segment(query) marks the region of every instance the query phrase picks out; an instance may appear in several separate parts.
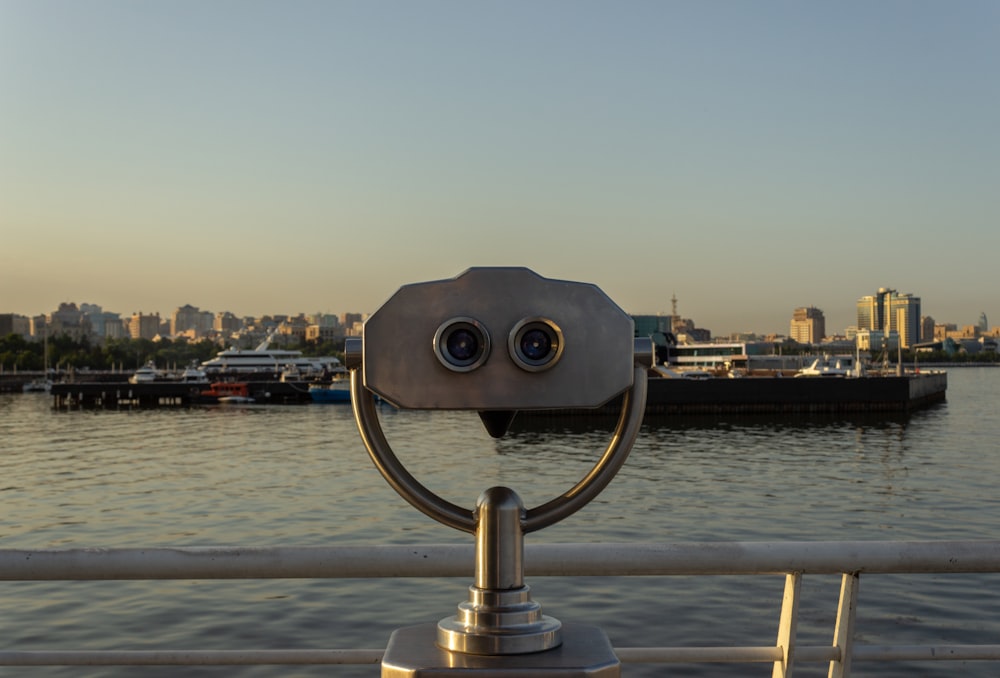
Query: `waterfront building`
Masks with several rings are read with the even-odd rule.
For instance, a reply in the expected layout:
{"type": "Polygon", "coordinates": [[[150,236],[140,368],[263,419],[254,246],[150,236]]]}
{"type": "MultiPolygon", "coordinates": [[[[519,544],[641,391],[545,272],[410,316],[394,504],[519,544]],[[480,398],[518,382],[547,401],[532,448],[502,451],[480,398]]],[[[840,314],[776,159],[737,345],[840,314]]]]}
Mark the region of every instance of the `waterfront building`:
{"type": "Polygon", "coordinates": [[[118,313],[100,311],[102,312],[88,313],[87,316],[91,324],[94,335],[103,339],[114,339],[123,338],[125,334],[121,319],[118,313]]]}
{"type": "Polygon", "coordinates": [[[669,315],[632,315],[634,326],[634,332],[636,337],[652,337],[656,344],[661,345],[667,343],[667,335],[673,333],[673,316],[669,315]]]}
{"type": "Polygon", "coordinates": [[[936,323],[933,317],[929,316],[925,316],[921,318],[920,325],[920,332],[921,342],[929,341],[935,337],[935,331],[936,323]]]}
{"type": "Polygon", "coordinates": [[[277,327],[276,334],[278,339],[284,344],[292,342],[300,343],[306,339],[306,330],[309,324],[303,313],[295,317],[286,317],[277,327]]]}
{"type": "Polygon", "coordinates": [[[346,328],[352,328],[355,324],[363,321],[363,317],[361,313],[343,313],[340,318],[341,325],[346,328]]]}
{"type": "Polygon", "coordinates": [[[109,313],[105,319],[104,324],[104,333],[103,335],[105,340],[114,339],[125,339],[129,337],[127,323],[127,319],[123,319],[116,313],[109,313]]]}
{"type": "Polygon", "coordinates": [[[242,328],[244,323],[234,314],[228,311],[224,311],[216,314],[213,321],[213,329],[221,334],[228,335],[238,331],[242,328]]]}
{"type": "Polygon", "coordinates": [[[202,336],[213,329],[214,314],[188,304],[176,309],[172,314],[169,333],[175,336],[185,334],[196,338],[202,336]]]}
{"type": "MultiPolygon", "coordinates": [[[[89,320],[73,302],[62,302],[57,309],[42,319],[49,337],[64,335],[68,336],[76,342],[92,335],[91,325],[89,320]]],[[[34,336],[39,337],[43,335],[33,331],[34,336]]]]}
{"type": "Polygon", "coordinates": [[[825,316],[821,310],[811,306],[796,308],[790,323],[789,337],[796,342],[804,344],[813,344],[820,343],[826,335],[825,328],[825,316]]]}
{"type": "Polygon", "coordinates": [[[337,341],[343,337],[343,332],[338,323],[337,325],[330,326],[318,324],[314,324],[308,325],[305,329],[305,339],[307,342],[328,341],[337,341]]]}
{"type": "Polygon", "coordinates": [[[0,338],[12,334],[20,335],[26,339],[31,337],[31,320],[26,316],[10,313],[0,314],[0,338]]]}
{"type": "Polygon", "coordinates": [[[151,340],[160,333],[161,320],[159,314],[143,314],[141,311],[137,313],[133,313],[128,323],[128,331],[130,338],[135,339],[143,338],[151,340]]]}
{"type": "Polygon", "coordinates": [[[878,330],[890,335],[894,332],[898,333],[901,344],[905,349],[914,346],[921,341],[921,325],[920,321],[921,299],[908,293],[902,294],[893,289],[880,288],[876,294],[863,297],[857,301],[857,330],[878,330]]]}
{"type": "Polygon", "coordinates": [[[324,313],[315,313],[309,320],[311,324],[318,325],[327,328],[338,328],[340,324],[338,316],[334,314],[324,313]]]}
{"type": "Polygon", "coordinates": [[[897,346],[899,334],[893,333],[887,337],[885,332],[878,330],[872,330],[864,329],[858,331],[855,337],[855,345],[858,350],[863,351],[867,351],[873,354],[877,354],[882,351],[888,350],[891,354],[898,350],[897,346]]]}

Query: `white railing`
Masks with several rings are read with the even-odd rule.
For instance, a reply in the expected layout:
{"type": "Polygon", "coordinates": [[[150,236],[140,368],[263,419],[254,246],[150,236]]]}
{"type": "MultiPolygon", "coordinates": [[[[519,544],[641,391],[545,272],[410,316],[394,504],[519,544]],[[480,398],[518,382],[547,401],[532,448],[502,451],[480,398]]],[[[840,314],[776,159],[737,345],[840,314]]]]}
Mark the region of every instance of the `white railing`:
{"type": "MultiPolygon", "coordinates": [[[[1000,541],[943,541],[935,542],[734,542],[671,544],[565,544],[526,546],[525,576],[785,575],[785,586],[775,645],[738,647],[618,647],[614,650],[623,663],[757,662],[774,663],[773,676],[790,677],[796,663],[829,662],[829,677],[849,677],[852,661],[1000,660],[1000,645],[860,645],[852,643],[860,574],[1000,573],[1000,541]],[[842,584],[832,644],[806,647],[795,642],[802,578],[808,574],[842,574],[842,584]]],[[[470,545],[294,547],[270,548],[168,548],[138,549],[0,550],[0,581],[180,579],[253,579],[424,577],[471,577],[475,549],[470,545]]],[[[0,666],[99,665],[378,664],[383,649],[306,650],[0,651],[0,666]]]]}

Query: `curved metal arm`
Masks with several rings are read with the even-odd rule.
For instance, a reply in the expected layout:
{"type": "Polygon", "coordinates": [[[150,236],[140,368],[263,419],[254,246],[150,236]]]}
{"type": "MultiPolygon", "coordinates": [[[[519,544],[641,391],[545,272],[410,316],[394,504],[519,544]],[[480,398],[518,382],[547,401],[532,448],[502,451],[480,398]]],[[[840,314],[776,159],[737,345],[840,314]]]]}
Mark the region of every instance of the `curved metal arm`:
{"type": "Polygon", "coordinates": [[[417,509],[441,523],[472,534],[476,533],[476,522],[473,511],[463,508],[443,499],[416,480],[405,468],[392,450],[382,431],[375,407],[375,397],[363,386],[360,370],[354,368],[351,372],[351,391],[353,412],[361,436],[370,456],[380,473],[399,495],[417,509]]]}
{"type": "Polygon", "coordinates": [[[592,470],[571,489],[559,497],[527,511],[523,526],[524,533],[535,531],[553,524],[571,515],[587,504],[607,486],[627,459],[640,428],[645,409],[647,390],[646,367],[636,365],[634,369],[633,386],[623,395],[622,410],[612,438],[602,456],[592,470]]]}
{"type": "MultiPolygon", "coordinates": [[[[418,510],[441,523],[472,534],[476,532],[476,521],[474,511],[453,504],[440,497],[419,482],[405,469],[392,450],[382,431],[376,410],[374,396],[363,385],[359,369],[351,369],[352,407],[359,432],[371,458],[382,475],[398,494],[418,510]]],[[[645,366],[637,365],[634,369],[633,387],[624,394],[621,414],[611,441],[591,471],[571,489],[559,497],[526,512],[522,527],[524,533],[544,528],[573,514],[588,503],[607,486],[626,460],[640,428],[645,408],[647,387],[645,366]]]]}

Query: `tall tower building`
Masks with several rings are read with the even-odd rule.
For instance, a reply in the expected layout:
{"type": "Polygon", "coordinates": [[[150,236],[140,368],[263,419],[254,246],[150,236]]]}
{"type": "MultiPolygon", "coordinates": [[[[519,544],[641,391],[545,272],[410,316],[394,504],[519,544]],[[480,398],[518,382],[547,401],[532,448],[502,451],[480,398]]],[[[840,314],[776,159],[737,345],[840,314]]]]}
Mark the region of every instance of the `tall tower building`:
{"type": "Polygon", "coordinates": [[[895,290],[881,287],[877,294],[860,298],[857,303],[857,326],[859,330],[881,331],[888,335],[894,332],[898,333],[902,348],[910,348],[921,341],[921,328],[920,319],[921,307],[920,298],[907,293],[901,295],[895,290]]]}
{"type": "Polygon", "coordinates": [[[825,336],[825,317],[822,311],[814,307],[802,307],[795,309],[790,325],[790,338],[799,343],[808,344],[820,343],[825,336]]]}
{"type": "Polygon", "coordinates": [[[179,307],[173,312],[171,320],[171,334],[177,335],[189,330],[195,330],[200,331],[203,329],[200,325],[201,317],[201,311],[196,307],[189,304],[179,307]]]}
{"type": "Polygon", "coordinates": [[[133,314],[129,323],[129,333],[131,338],[136,339],[142,338],[147,339],[153,339],[160,331],[160,318],[159,313],[151,315],[140,312],[133,314]]]}

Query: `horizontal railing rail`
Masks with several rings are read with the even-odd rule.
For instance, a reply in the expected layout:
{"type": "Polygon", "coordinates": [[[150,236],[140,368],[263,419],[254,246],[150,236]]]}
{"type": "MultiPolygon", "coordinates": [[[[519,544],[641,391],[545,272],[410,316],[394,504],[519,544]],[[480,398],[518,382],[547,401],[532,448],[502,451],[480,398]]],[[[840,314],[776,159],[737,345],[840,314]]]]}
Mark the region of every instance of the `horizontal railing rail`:
{"type": "MultiPolygon", "coordinates": [[[[830,677],[849,676],[852,661],[1000,660],[1000,645],[854,645],[854,619],[861,574],[1000,573],[1000,541],[984,541],[832,542],[729,542],[650,544],[534,544],[525,548],[525,576],[785,575],[785,586],[775,645],[738,647],[616,647],[614,651],[623,663],[774,662],[774,676],[791,676],[795,662],[830,662],[830,677]],[[840,574],[842,582],[837,618],[831,645],[797,645],[796,628],[803,575],[840,574]]],[[[474,566],[474,545],[400,545],[242,548],[218,547],[32,550],[0,549],[0,581],[49,581],[110,580],[472,577],[474,566]]],[[[0,652],[0,666],[103,665],[378,664],[383,649],[79,651],[8,649],[0,652]]]]}

